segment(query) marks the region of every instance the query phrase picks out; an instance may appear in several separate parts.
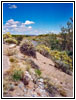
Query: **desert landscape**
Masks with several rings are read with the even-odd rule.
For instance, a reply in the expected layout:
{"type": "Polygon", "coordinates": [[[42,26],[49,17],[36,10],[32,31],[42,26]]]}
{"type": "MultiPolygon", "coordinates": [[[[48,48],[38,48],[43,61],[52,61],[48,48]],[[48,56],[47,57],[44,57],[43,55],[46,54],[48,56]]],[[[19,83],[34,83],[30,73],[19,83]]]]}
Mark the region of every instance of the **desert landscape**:
{"type": "MultiPolygon", "coordinates": [[[[25,23],[20,23],[22,22],[15,21],[12,19],[9,20],[4,23],[3,46],[3,90],[3,97],[73,97],[73,17],[69,17],[68,21],[67,19],[66,25],[63,25],[60,29],[61,31],[57,33],[53,32],[48,32],[40,34],[29,34],[29,32],[37,32],[37,33],[39,32],[35,30],[35,31],[32,30],[32,26],[27,26],[31,24],[36,24],[32,21],[25,21],[25,23]],[[20,34],[20,32],[28,32],[28,34],[20,34]],[[12,32],[17,32],[17,34],[15,33],[13,34],[12,32]]],[[[18,7],[19,5],[12,4],[8,4],[9,8],[12,12],[13,9],[18,9],[18,7]]],[[[6,4],[4,9],[5,11],[6,6],[6,4]]],[[[10,15],[13,16],[13,15],[14,14],[10,15]]]]}

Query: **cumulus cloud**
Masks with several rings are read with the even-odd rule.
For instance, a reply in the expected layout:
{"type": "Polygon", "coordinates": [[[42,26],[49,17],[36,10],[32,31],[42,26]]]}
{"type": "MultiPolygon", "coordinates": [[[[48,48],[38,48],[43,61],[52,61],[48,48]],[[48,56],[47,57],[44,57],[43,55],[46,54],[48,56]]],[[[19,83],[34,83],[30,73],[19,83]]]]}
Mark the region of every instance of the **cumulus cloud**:
{"type": "Polygon", "coordinates": [[[25,20],[25,25],[34,24],[35,22],[27,20],[26,22],[25,20]]]}
{"type": "Polygon", "coordinates": [[[14,19],[11,19],[7,21],[3,26],[3,33],[9,32],[14,33],[26,33],[28,30],[28,32],[32,30],[32,26],[26,26],[25,23],[22,23],[18,21],[14,21],[14,19]]]}
{"type": "Polygon", "coordinates": [[[32,27],[30,26],[28,26],[28,29],[32,29],[32,27]]]}
{"type": "Polygon", "coordinates": [[[16,9],[18,7],[15,5],[8,4],[10,10],[11,9],[16,9]]]}

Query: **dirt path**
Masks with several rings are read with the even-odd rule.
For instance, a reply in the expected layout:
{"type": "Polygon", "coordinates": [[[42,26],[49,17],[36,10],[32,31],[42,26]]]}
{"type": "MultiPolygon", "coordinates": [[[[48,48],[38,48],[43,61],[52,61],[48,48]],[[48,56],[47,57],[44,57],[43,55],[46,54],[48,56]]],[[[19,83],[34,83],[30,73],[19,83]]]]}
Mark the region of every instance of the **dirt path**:
{"type": "Polygon", "coordinates": [[[60,88],[64,89],[64,90],[66,93],[68,97],[72,97],[73,95],[73,76],[71,76],[61,71],[54,67],[54,63],[52,62],[53,61],[43,56],[39,53],[37,53],[37,59],[32,58],[32,59],[40,68],[42,72],[42,76],[47,77],[50,79],[53,84],[56,84],[54,85],[60,88]]]}

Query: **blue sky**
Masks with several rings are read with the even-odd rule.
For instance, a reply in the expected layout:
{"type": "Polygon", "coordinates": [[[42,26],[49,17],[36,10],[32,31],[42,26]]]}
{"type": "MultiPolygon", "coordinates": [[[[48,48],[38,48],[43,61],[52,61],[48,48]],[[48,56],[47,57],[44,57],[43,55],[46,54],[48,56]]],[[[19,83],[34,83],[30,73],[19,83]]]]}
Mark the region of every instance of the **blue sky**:
{"type": "Polygon", "coordinates": [[[56,33],[60,32],[60,28],[61,26],[65,26],[70,17],[74,16],[73,15],[73,4],[71,3],[4,3],[3,6],[3,30],[4,32],[2,33],[11,32],[13,34],[33,34],[31,35],[44,34],[49,32],[53,32],[56,33]]]}

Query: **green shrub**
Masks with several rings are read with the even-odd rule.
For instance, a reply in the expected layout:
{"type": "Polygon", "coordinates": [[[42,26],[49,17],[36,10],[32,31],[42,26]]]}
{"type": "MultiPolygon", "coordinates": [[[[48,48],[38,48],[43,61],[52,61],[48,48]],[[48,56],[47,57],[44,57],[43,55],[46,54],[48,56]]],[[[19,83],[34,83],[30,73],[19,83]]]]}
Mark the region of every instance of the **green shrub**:
{"type": "Polygon", "coordinates": [[[20,47],[20,52],[24,54],[25,55],[31,56],[36,58],[36,51],[33,45],[30,41],[24,40],[26,41],[23,41],[20,47]]]}
{"type": "Polygon", "coordinates": [[[73,56],[73,52],[72,51],[68,51],[67,49],[66,54],[67,52],[68,56],[73,56]]]}
{"type": "Polygon", "coordinates": [[[17,81],[21,79],[22,79],[23,73],[23,71],[19,70],[14,70],[13,75],[12,74],[13,79],[17,81]]]}
{"type": "Polygon", "coordinates": [[[8,71],[9,75],[11,76],[13,80],[17,81],[23,78],[24,76],[25,68],[24,67],[20,67],[20,65],[15,63],[13,64],[12,64],[8,71]]]}
{"type": "Polygon", "coordinates": [[[41,76],[41,71],[39,69],[35,69],[35,72],[37,76],[41,76]]]}
{"type": "Polygon", "coordinates": [[[36,48],[37,51],[46,57],[49,57],[50,55],[50,48],[46,47],[48,46],[42,45],[38,45],[36,48]]]}
{"type": "Polygon", "coordinates": [[[9,38],[5,39],[5,42],[11,44],[12,43],[17,44],[17,40],[13,38],[9,38]]]}

